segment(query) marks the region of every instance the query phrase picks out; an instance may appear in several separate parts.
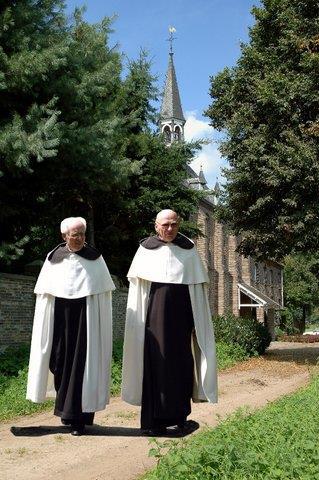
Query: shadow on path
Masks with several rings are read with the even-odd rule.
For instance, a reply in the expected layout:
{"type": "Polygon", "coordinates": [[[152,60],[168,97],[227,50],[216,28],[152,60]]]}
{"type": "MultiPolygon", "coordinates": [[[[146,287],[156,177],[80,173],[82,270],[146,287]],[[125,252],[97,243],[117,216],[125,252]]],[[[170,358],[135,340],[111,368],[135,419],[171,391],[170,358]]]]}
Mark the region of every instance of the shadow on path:
{"type": "Polygon", "coordinates": [[[270,347],[262,357],[266,360],[288,361],[303,365],[308,364],[313,365],[317,365],[319,360],[319,344],[290,343],[288,342],[273,342],[270,347]]]}
{"type": "MultiPolygon", "coordinates": [[[[144,436],[140,428],[127,427],[91,425],[86,427],[85,432],[82,436],[104,436],[133,437],[137,437],[144,436]]],[[[36,437],[61,434],[70,434],[70,427],[64,426],[43,426],[21,427],[12,426],[10,429],[11,433],[15,436],[24,437],[36,437]]],[[[177,428],[167,429],[167,433],[159,437],[163,438],[178,438],[186,436],[190,434],[199,428],[199,423],[192,421],[191,427],[184,431],[182,431],[177,428]]]]}

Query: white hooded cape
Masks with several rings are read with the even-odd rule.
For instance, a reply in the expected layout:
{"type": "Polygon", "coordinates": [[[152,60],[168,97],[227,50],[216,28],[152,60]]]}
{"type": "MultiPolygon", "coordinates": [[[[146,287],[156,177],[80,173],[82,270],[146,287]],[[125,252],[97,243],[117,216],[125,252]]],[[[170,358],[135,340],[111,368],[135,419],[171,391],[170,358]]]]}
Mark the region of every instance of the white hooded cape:
{"type": "Polygon", "coordinates": [[[82,412],[92,412],[103,410],[109,401],[109,394],[111,367],[112,347],[112,291],[115,287],[104,260],[101,256],[95,260],[88,260],[76,254],[72,254],[58,263],[51,263],[47,258],[43,266],[34,290],[37,295],[32,336],[26,398],[37,403],[43,402],[46,398],[55,396],[53,376],[49,370],[49,365],[53,336],[55,296],[69,299],[86,297],[87,344],[86,355],[86,361],[82,389],[82,412]]]}
{"type": "Polygon", "coordinates": [[[194,376],[193,401],[207,401],[217,403],[217,378],[215,344],[213,328],[207,292],[207,286],[208,278],[196,249],[184,249],[172,243],[167,243],[156,249],[149,249],[139,246],[128,273],[128,278],[130,283],[128,297],[123,356],[122,397],[124,401],[134,405],[141,405],[143,376],[144,337],[149,295],[152,282],[188,284],[194,320],[195,332],[192,343],[194,362],[194,376]]]}

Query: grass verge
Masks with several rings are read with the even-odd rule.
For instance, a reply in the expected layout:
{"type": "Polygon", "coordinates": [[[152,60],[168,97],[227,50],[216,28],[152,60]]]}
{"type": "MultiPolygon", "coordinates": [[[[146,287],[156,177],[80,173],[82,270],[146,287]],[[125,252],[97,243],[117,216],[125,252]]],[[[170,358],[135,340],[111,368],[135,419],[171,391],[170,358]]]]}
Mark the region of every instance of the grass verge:
{"type": "Polygon", "coordinates": [[[156,456],[159,460],[157,467],[143,477],[143,480],[293,480],[319,480],[319,425],[317,418],[319,403],[319,376],[312,379],[311,385],[293,394],[281,399],[256,412],[241,409],[214,429],[208,429],[187,440],[160,443],[155,440],[149,455],[156,456]]]}
{"type": "MultiPolygon", "coordinates": [[[[5,353],[0,355],[0,421],[6,421],[19,416],[26,415],[47,410],[53,407],[54,401],[50,400],[40,404],[35,404],[25,398],[26,392],[29,351],[27,347],[23,346],[17,349],[8,349],[5,353]]],[[[122,341],[114,341],[113,346],[112,371],[111,376],[111,395],[115,396],[120,393],[121,381],[122,359],[122,341]]]]}

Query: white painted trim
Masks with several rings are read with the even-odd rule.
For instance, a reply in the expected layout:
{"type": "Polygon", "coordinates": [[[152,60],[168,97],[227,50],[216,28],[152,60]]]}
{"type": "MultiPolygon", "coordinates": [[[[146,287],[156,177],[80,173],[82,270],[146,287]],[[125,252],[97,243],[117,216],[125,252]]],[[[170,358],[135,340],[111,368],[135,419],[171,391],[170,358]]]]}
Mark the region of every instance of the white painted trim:
{"type": "Polygon", "coordinates": [[[251,306],[249,307],[256,305],[254,306],[264,307],[267,303],[266,301],[262,299],[252,292],[247,288],[242,285],[243,284],[238,283],[239,299],[239,307],[244,306],[251,306]],[[253,300],[257,302],[257,304],[241,304],[240,301],[240,293],[241,291],[251,298],[253,300]]]}
{"type": "Polygon", "coordinates": [[[248,307],[259,308],[263,306],[259,304],[239,304],[240,308],[243,307],[248,307]]]}

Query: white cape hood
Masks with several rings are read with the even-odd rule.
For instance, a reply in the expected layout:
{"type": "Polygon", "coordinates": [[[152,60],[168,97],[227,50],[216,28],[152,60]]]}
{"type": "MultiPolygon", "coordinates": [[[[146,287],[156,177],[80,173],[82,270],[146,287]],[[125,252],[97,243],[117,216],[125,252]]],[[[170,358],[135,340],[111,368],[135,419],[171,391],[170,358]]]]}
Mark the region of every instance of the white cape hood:
{"type": "Polygon", "coordinates": [[[75,253],[71,253],[68,258],[64,258],[60,263],[51,263],[47,258],[42,268],[35,286],[34,293],[39,294],[49,294],[56,297],[71,299],[79,298],[114,290],[115,286],[102,255],[95,260],[89,260],[80,256],[75,253]]]}
{"type": "Polygon", "coordinates": [[[201,260],[197,252],[195,247],[191,249],[184,249],[172,243],[167,243],[155,249],[147,249],[140,245],[133,259],[131,266],[127,275],[128,279],[137,278],[143,279],[152,282],[186,284],[194,284],[207,283],[209,280],[201,260]]]}

